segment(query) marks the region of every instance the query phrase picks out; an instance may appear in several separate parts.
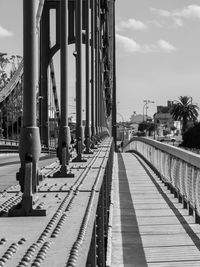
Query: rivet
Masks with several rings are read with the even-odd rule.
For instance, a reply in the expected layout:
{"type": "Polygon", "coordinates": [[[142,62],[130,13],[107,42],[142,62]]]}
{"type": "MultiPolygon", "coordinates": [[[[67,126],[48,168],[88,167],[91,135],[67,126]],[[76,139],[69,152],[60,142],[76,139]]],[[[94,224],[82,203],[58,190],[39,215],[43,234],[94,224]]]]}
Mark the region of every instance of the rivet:
{"type": "Polygon", "coordinates": [[[4,260],[3,261],[1,257],[0,260],[0,267],[5,265],[5,261],[4,260]]]}
{"type": "Polygon", "coordinates": [[[76,261],[70,260],[69,261],[67,265],[69,267],[75,267],[76,265],[76,261]]]}
{"type": "Polygon", "coordinates": [[[8,250],[7,250],[4,255],[8,255],[10,257],[14,254],[10,251],[8,250]]]}
{"type": "Polygon", "coordinates": [[[8,249],[8,253],[9,252],[15,253],[17,249],[13,247],[11,247],[8,249]]]}
{"type": "Polygon", "coordinates": [[[58,234],[54,233],[52,233],[51,238],[56,238],[58,234]]]}
{"type": "Polygon", "coordinates": [[[28,266],[28,263],[23,261],[21,261],[17,267],[23,267],[28,266]]]}
{"type": "Polygon", "coordinates": [[[32,254],[34,254],[35,250],[34,248],[29,248],[27,251],[27,253],[32,254]]]}
{"type": "Polygon", "coordinates": [[[6,261],[6,259],[2,257],[0,260],[1,262],[5,263],[6,261]]]}
{"type": "Polygon", "coordinates": [[[26,238],[22,238],[18,241],[18,245],[19,243],[20,245],[26,242],[26,238]]]}
{"type": "Polygon", "coordinates": [[[39,252],[38,254],[46,254],[46,253],[48,249],[49,248],[46,248],[42,247],[39,252]]]}
{"type": "Polygon", "coordinates": [[[25,255],[22,259],[23,261],[30,262],[31,260],[31,256],[27,255],[25,255]]]}
{"type": "Polygon", "coordinates": [[[11,258],[11,255],[5,253],[2,258],[5,258],[7,260],[11,258]]]}
{"type": "Polygon", "coordinates": [[[45,259],[45,255],[41,254],[37,256],[36,259],[39,259],[44,260],[45,259]]]}
{"type": "Polygon", "coordinates": [[[43,260],[37,257],[36,258],[34,261],[34,263],[36,263],[41,264],[41,263],[43,260]]]}

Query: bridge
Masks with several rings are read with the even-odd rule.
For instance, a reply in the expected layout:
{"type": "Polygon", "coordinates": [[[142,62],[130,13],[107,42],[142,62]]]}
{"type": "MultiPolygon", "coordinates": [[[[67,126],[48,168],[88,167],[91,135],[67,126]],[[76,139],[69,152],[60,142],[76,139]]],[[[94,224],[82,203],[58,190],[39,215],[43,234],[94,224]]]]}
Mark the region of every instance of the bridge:
{"type": "Polygon", "coordinates": [[[124,145],[122,154],[117,151],[116,138],[116,83],[115,40],[115,0],[39,0],[23,0],[24,50],[23,59],[10,81],[0,92],[1,127],[0,156],[0,266],[79,266],[110,266],[114,267],[129,266],[189,266],[200,266],[200,225],[200,182],[199,155],[179,148],[142,137],[134,138],[124,145]],[[75,65],[75,104],[76,122],[73,124],[68,121],[69,114],[69,70],[72,64],[69,60],[70,45],[75,47],[73,54],[75,65]],[[55,54],[60,51],[60,68],[56,68],[55,54]],[[52,26],[56,32],[52,39],[52,26]],[[60,87],[56,84],[59,76],[60,87]],[[83,106],[86,111],[83,118],[83,106]]]}

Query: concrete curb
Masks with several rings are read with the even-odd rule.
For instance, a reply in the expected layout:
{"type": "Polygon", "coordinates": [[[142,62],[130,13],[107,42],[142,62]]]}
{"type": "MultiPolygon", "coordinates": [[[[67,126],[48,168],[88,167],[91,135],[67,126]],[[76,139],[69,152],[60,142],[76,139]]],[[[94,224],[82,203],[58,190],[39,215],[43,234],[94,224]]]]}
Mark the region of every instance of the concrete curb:
{"type": "Polygon", "coordinates": [[[112,178],[111,196],[111,201],[109,209],[110,211],[109,215],[108,232],[107,248],[106,259],[106,267],[111,267],[112,265],[111,256],[112,258],[112,236],[113,218],[113,213],[114,203],[113,196],[114,192],[113,187],[114,180],[115,180],[118,174],[118,168],[117,153],[114,153],[113,171],[112,178]]]}

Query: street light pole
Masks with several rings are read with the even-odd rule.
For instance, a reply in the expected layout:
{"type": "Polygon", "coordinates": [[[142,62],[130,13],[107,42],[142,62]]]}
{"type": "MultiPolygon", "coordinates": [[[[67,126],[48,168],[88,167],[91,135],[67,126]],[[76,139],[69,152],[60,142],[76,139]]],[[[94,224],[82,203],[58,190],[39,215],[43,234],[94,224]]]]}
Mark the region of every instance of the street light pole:
{"type": "Polygon", "coordinates": [[[144,104],[143,109],[143,123],[145,121],[145,117],[144,112],[145,106],[146,108],[146,122],[147,120],[147,114],[148,104],[151,103],[156,103],[154,101],[148,100],[144,100],[142,101],[146,103],[144,104]]]}

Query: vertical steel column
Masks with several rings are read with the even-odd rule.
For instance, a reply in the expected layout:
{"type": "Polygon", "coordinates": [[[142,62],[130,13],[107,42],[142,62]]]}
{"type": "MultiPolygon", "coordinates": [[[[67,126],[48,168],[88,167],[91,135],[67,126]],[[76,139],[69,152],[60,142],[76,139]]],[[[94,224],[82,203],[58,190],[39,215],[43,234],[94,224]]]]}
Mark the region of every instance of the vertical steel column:
{"type": "Polygon", "coordinates": [[[49,128],[48,130],[49,124],[48,103],[48,72],[50,41],[50,18],[49,9],[47,5],[48,4],[44,4],[43,13],[42,12],[41,23],[41,30],[40,34],[41,38],[40,43],[40,61],[41,59],[40,66],[40,84],[39,93],[40,95],[38,99],[39,103],[39,123],[41,138],[41,142],[48,147],[49,145],[49,128]]]}
{"type": "Polygon", "coordinates": [[[95,146],[96,142],[96,137],[95,139],[96,133],[96,118],[95,111],[96,113],[95,102],[95,83],[96,85],[95,78],[95,59],[94,55],[95,43],[95,4],[96,0],[91,0],[91,123],[92,139],[92,143],[91,147],[92,149],[96,149],[97,147],[95,146]]]}
{"type": "Polygon", "coordinates": [[[99,65],[98,60],[99,60],[98,41],[98,32],[99,28],[98,19],[98,0],[95,0],[95,111],[96,133],[98,136],[99,132],[99,98],[98,100],[99,94],[98,95],[99,91],[99,67],[98,69],[99,65]]]}
{"type": "Polygon", "coordinates": [[[76,0],[75,15],[75,36],[76,56],[76,145],[77,157],[72,161],[74,162],[78,162],[87,161],[83,159],[82,160],[83,140],[83,135],[82,114],[82,0],[76,0]]]}
{"type": "Polygon", "coordinates": [[[61,82],[61,92],[60,96],[61,110],[61,118],[59,131],[58,144],[58,156],[61,166],[60,170],[56,173],[55,173],[54,177],[74,177],[74,174],[71,173],[68,166],[69,165],[70,155],[69,149],[71,138],[70,133],[70,129],[68,125],[68,71],[67,67],[68,59],[68,22],[67,14],[68,12],[68,0],[60,0],[60,46],[61,52],[60,56],[61,82]]]}
{"type": "Polygon", "coordinates": [[[23,0],[23,20],[24,34],[23,38],[24,56],[24,82],[23,105],[23,119],[24,125],[21,134],[19,149],[19,154],[21,162],[21,166],[20,171],[17,176],[20,183],[23,194],[21,204],[16,206],[12,210],[8,211],[10,216],[28,216],[45,215],[45,210],[33,210],[33,193],[37,191],[38,177],[38,163],[41,149],[39,133],[39,129],[36,125],[36,75],[37,71],[36,60],[37,56],[36,51],[36,9],[36,4],[35,0],[23,0]]]}
{"type": "Polygon", "coordinates": [[[91,125],[92,137],[96,134],[95,123],[94,118],[95,120],[94,98],[94,40],[95,35],[94,28],[94,0],[91,0],[91,125]]]}
{"type": "Polygon", "coordinates": [[[117,114],[116,107],[116,58],[115,49],[116,47],[115,42],[116,44],[115,37],[115,0],[113,0],[113,86],[112,103],[112,135],[114,140],[115,148],[115,152],[117,149],[117,141],[116,118],[116,112],[117,114]]]}
{"type": "Polygon", "coordinates": [[[90,246],[90,249],[88,255],[86,267],[92,267],[97,266],[97,257],[96,252],[97,254],[96,241],[96,220],[94,223],[93,229],[92,238],[90,246]]]}
{"type": "Polygon", "coordinates": [[[85,63],[86,68],[85,72],[86,88],[86,116],[85,135],[85,145],[86,147],[84,153],[87,154],[91,154],[93,153],[90,148],[91,139],[91,134],[90,117],[91,119],[90,112],[90,105],[91,101],[90,92],[90,84],[89,80],[90,74],[90,68],[89,63],[90,59],[89,52],[89,41],[90,43],[89,36],[89,14],[90,0],[85,0],[85,22],[86,26],[85,45],[85,63]]]}
{"type": "Polygon", "coordinates": [[[98,50],[99,60],[98,58],[99,66],[99,133],[102,134],[102,111],[103,113],[102,106],[102,100],[103,102],[102,93],[102,34],[101,19],[101,15],[100,0],[98,4],[99,23],[99,27],[98,38],[99,36],[98,43],[98,50]]]}

